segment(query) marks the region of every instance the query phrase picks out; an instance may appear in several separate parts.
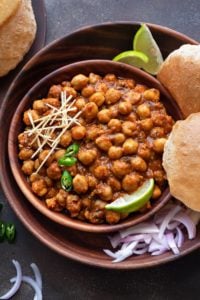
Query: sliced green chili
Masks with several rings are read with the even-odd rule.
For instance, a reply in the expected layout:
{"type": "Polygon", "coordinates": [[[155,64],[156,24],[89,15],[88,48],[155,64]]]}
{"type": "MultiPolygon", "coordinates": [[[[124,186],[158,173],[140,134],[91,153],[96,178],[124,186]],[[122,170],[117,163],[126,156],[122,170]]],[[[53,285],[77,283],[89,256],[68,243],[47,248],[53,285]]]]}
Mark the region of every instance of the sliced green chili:
{"type": "Polygon", "coordinates": [[[73,157],[64,157],[66,156],[63,157],[58,160],[58,164],[62,166],[74,166],[72,165],[76,164],[77,160],[77,158],[73,157]]]}
{"type": "Polygon", "coordinates": [[[61,185],[64,190],[69,191],[71,190],[72,186],[72,177],[70,173],[68,171],[64,170],[61,177],[61,185]]]}
{"type": "Polygon", "coordinates": [[[1,243],[4,239],[6,230],[6,226],[4,222],[0,221],[0,241],[1,243]]]}
{"type": "Polygon", "coordinates": [[[66,150],[65,156],[68,157],[70,157],[78,153],[79,149],[79,145],[77,143],[73,143],[75,144],[70,145],[66,150]]]}
{"type": "Polygon", "coordinates": [[[13,242],[15,238],[16,234],[16,232],[15,225],[11,223],[7,223],[9,224],[6,224],[5,233],[6,239],[7,237],[8,242],[13,242]]]}

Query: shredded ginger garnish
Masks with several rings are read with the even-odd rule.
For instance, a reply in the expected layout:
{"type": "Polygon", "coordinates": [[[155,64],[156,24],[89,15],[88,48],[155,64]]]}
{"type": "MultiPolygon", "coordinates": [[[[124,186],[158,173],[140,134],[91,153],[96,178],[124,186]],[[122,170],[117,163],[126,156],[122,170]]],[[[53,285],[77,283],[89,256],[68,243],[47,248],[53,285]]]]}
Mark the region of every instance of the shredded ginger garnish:
{"type": "Polygon", "coordinates": [[[80,125],[78,118],[82,112],[82,111],[77,112],[72,118],[68,113],[74,111],[75,108],[73,106],[76,100],[70,101],[72,98],[71,94],[67,99],[66,96],[66,92],[62,90],[61,95],[61,106],[57,108],[47,103],[46,104],[47,107],[51,108],[51,112],[47,115],[40,118],[34,121],[30,112],[28,112],[28,116],[32,127],[24,131],[30,136],[34,135],[34,140],[33,138],[32,143],[37,142],[38,147],[31,157],[31,159],[35,158],[43,149],[46,144],[51,148],[48,154],[38,167],[35,173],[38,173],[43,166],[54,151],[58,146],[61,137],[73,124],[80,125]],[[55,139],[51,137],[56,130],[60,130],[55,139]]]}

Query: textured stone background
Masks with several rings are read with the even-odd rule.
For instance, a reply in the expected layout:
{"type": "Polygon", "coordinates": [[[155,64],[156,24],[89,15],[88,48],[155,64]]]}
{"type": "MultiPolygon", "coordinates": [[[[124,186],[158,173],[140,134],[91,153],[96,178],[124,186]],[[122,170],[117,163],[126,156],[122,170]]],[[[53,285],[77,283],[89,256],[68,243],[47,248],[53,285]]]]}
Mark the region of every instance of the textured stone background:
{"type": "MultiPolygon", "coordinates": [[[[6,291],[9,286],[8,279],[15,273],[11,263],[12,258],[18,259],[22,263],[24,272],[30,274],[29,265],[32,261],[37,263],[43,275],[44,283],[44,299],[52,300],[77,299],[98,300],[103,299],[107,300],[112,299],[116,300],[121,299],[154,300],[199,299],[200,289],[200,255],[198,251],[186,257],[172,263],[152,269],[133,271],[112,271],[92,268],[69,260],[62,257],[53,252],[44,246],[31,235],[17,219],[6,202],[4,196],[0,193],[0,201],[5,203],[3,215],[5,219],[13,220],[17,225],[18,232],[19,232],[16,244],[11,246],[6,243],[0,244],[0,294],[6,291]]],[[[47,43],[85,25],[89,25],[109,21],[141,21],[159,24],[170,27],[188,35],[195,39],[200,40],[200,0],[101,0],[46,0],[47,18],[47,43]]],[[[25,285],[24,288],[13,299],[27,300],[32,299],[33,294],[32,289],[25,285]]]]}

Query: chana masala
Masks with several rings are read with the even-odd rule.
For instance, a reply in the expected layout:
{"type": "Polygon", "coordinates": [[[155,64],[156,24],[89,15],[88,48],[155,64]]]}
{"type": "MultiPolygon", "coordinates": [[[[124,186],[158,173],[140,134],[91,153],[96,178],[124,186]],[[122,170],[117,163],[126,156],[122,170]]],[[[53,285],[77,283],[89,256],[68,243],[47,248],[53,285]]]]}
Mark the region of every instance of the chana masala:
{"type": "Polygon", "coordinates": [[[108,74],[103,77],[91,72],[88,77],[82,74],[75,75],[72,79],[50,87],[47,97],[33,101],[32,107],[24,112],[23,121],[26,129],[18,135],[19,149],[19,159],[23,161],[22,170],[28,181],[34,194],[44,201],[49,209],[66,214],[74,218],[95,224],[107,223],[116,224],[122,219],[127,218],[128,214],[105,210],[105,205],[115,200],[126,193],[134,193],[148,178],[154,178],[155,184],[152,197],[142,210],[150,209],[152,201],[156,201],[160,196],[166,184],[166,176],[162,166],[162,157],[164,145],[174,123],[172,117],[167,114],[165,108],[161,102],[159,90],[138,83],[133,79],[120,78],[112,74],[108,74]]]}

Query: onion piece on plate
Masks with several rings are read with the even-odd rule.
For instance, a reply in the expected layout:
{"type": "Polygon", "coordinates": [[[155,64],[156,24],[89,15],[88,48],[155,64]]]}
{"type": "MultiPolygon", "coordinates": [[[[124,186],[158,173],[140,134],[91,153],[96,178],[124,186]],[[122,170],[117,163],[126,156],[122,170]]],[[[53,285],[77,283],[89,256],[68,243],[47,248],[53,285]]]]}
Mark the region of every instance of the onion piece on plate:
{"type": "MultiPolygon", "coordinates": [[[[42,293],[40,288],[35,280],[34,280],[29,276],[22,276],[22,281],[28,284],[34,289],[36,297],[35,295],[34,299],[41,300],[42,300],[42,293]]],[[[16,282],[17,278],[15,277],[13,278],[12,279],[11,277],[10,282],[16,282]]]]}

